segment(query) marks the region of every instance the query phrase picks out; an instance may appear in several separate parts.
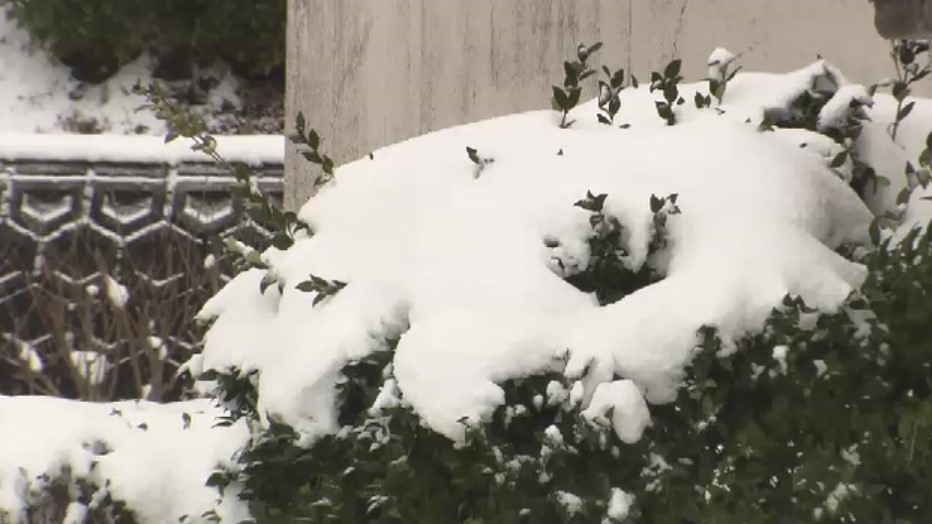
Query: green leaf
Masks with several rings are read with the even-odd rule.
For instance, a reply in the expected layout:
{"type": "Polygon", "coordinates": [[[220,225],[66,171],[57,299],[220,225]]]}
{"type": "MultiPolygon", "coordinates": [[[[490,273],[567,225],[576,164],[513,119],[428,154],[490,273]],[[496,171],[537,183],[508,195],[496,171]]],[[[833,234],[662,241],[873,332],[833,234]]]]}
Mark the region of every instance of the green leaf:
{"type": "Polygon", "coordinates": [[[274,274],[269,271],[267,271],[260,283],[260,294],[264,294],[267,288],[277,283],[278,281],[274,274]]]}
{"type": "Polygon", "coordinates": [[[297,133],[302,136],[305,134],[306,124],[305,118],[303,112],[299,111],[295,118],[295,128],[297,133]]]}
{"type": "Polygon", "coordinates": [[[835,156],[831,162],[830,165],[831,168],[839,168],[843,166],[846,162],[848,158],[849,153],[846,151],[842,151],[835,156]]]}
{"type": "Polygon", "coordinates": [[[655,71],[651,73],[651,90],[657,89],[663,82],[663,77],[660,73],[655,71]]]}
{"type": "Polygon", "coordinates": [[[285,232],[281,231],[274,235],[271,241],[271,245],[277,249],[284,251],[290,248],[294,243],[293,239],[285,232]]]}
{"type": "Polygon", "coordinates": [[[566,88],[570,88],[578,85],[579,69],[581,66],[580,64],[573,62],[564,62],[564,74],[565,72],[564,87],[566,88]]]}
{"type": "Polygon", "coordinates": [[[896,81],[892,89],[892,93],[894,97],[897,101],[901,101],[910,95],[910,91],[906,83],[901,81],[896,81]]]}
{"type": "Polygon", "coordinates": [[[742,70],[742,66],[738,66],[737,68],[728,74],[726,78],[726,82],[729,82],[734,79],[738,72],[742,70]]]}
{"type": "Polygon", "coordinates": [[[624,85],[625,71],[624,69],[620,69],[614,73],[611,77],[610,83],[614,89],[622,89],[624,85]]]}
{"type": "Polygon", "coordinates": [[[580,99],[581,93],[581,89],[575,88],[570,90],[569,98],[568,98],[567,102],[570,109],[575,107],[578,103],[580,99]]]}
{"type": "Polygon", "coordinates": [[[650,200],[650,208],[651,212],[655,214],[659,212],[663,208],[665,204],[665,199],[654,196],[656,195],[651,195],[650,200]]]}
{"type": "Polygon", "coordinates": [[[553,100],[556,106],[559,110],[566,111],[572,107],[569,104],[568,97],[566,93],[559,87],[553,85],[553,100]]]}
{"type": "Polygon", "coordinates": [[[317,286],[312,280],[308,280],[300,283],[296,285],[296,289],[303,292],[313,292],[317,290],[317,286]]]}
{"type": "Polygon", "coordinates": [[[313,128],[307,132],[307,141],[310,148],[314,150],[318,150],[320,143],[320,138],[317,132],[313,128]]]}
{"type": "Polygon", "coordinates": [[[663,90],[663,95],[668,104],[672,105],[676,101],[678,97],[678,89],[676,85],[671,83],[665,86],[663,90]]]}
{"type": "Polygon", "coordinates": [[[905,105],[898,111],[896,116],[896,120],[901,120],[907,117],[911,112],[915,106],[915,102],[910,102],[905,105]]]}
{"type": "Polygon", "coordinates": [[[334,164],[331,158],[325,155],[323,156],[321,166],[323,171],[328,175],[333,175],[334,168],[334,164]]]}
{"type": "Polygon", "coordinates": [[[675,59],[668,64],[664,70],[664,77],[669,78],[667,79],[678,77],[680,72],[682,63],[681,59],[675,59]]]}
{"type": "Polygon", "coordinates": [[[927,148],[922,151],[919,156],[918,161],[921,166],[929,166],[932,161],[932,149],[927,148]]]}
{"type": "Polygon", "coordinates": [[[916,176],[920,185],[924,190],[932,181],[932,175],[927,169],[923,169],[916,172],[916,176]]]}
{"type": "Polygon", "coordinates": [[[896,200],[896,204],[900,205],[908,203],[910,197],[911,191],[907,188],[903,188],[897,196],[896,200]]]}
{"type": "Polygon", "coordinates": [[[880,244],[880,228],[879,219],[874,219],[869,226],[869,237],[871,241],[872,245],[877,246],[880,244]]]}
{"type": "Polygon", "coordinates": [[[320,156],[317,151],[305,151],[300,153],[305,159],[314,164],[319,165],[323,162],[320,156]]]}
{"type": "Polygon", "coordinates": [[[466,149],[468,158],[476,165],[482,165],[482,162],[477,153],[477,149],[467,146],[466,149]]]}
{"type": "Polygon", "coordinates": [[[695,106],[700,109],[707,107],[707,105],[703,96],[702,94],[697,91],[695,94],[694,99],[695,106]]]}

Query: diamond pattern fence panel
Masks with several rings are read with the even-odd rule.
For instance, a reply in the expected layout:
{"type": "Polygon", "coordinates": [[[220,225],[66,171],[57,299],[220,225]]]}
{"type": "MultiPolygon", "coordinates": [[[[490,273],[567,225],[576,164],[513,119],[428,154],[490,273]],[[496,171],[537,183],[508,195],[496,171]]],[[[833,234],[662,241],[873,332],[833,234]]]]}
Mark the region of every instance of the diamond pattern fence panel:
{"type": "MultiPolygon", "coordinates": [[[[78,160],[16,160],[0,161],[0,394],[44,394],[92,400],[123,398],[172,399],[182,394],[177,369],[199,347],[202,330],[193,324],[194,313],[232,276],[232,263],[221,250],[222,239],[231,236],[261,248],[270,236],[268,229],[246,217],[242,204],[229,193],[236,180],[219,166],[203,162],[90,162],[78,160]]],[[[282,166],[280,161],[252,165],[259,188],[280,203],[282,194],[282,166]]]]}

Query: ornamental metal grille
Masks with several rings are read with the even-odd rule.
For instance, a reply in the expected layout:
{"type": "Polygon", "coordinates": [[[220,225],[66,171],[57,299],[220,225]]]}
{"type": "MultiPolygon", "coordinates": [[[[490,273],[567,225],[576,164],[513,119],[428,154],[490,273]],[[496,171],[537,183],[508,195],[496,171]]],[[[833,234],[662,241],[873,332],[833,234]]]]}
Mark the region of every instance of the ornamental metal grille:
{"type": "MultiPolygon", "coordinates": [[[[230,235],[260,248],[269,237],[269,231],[245,216],[242,204],[229,193],[236,180],[220,167],[207,163],[157,164],[130,164],[41,161],[0,162],[0,393],[40,393],[96,399],[145,396],[170,397],[167,376],[198,347],[200,332],[190,323],[194,313],[229,278],[232,266],[220,250],[220,240],[230,235]],[[94,352],[108,358],[113,376],[87,378],[87,384],[74,384],[74,352],[94,352]],[[140,390],[157,370],[163,383],[160,394],[140,390]],[[125,288],[128,300],[125,305],[112,295],[114,281],[125,288]],[[130,356],[140,351],[155,355],[164,364],[130,356]],[[40,358],[39,370],[29,368],[29,355],[40,358]],[[135,374],[135,382],[124,378],[135,374]]],[[[282,164],[254,166],[259,188],[280,202],[282,193],[282,164]]]]}

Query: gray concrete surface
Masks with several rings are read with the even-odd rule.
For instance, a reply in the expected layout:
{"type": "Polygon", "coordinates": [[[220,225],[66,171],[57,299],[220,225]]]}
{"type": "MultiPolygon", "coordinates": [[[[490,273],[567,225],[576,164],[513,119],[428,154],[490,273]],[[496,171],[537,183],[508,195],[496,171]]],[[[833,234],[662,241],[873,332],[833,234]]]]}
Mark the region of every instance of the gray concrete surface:
{"type": "MultiPolygon", "coordinates": [[[[742,55],[740,63],[748,70],[786,71],[805,66],[820,54],[841,68],[850,79],[867,84],[893,74],[888,44],[875,30],[873,6],[866,0],[289,0],[286,113],[290,122],[299,109],[325,138],[323,149],[339,164],[358,158],[376,148],[434,130],[511,112],[549,107],[550,86],[562,80],[562,61],[573,53],[578,42],[604,41],[604,48],[594,61],[628,69],[643,79],[674,57],[682,58],[687,79],[703,78],[709,51],[720,45],[742,55]]],[[[286,206],[294,208],[309,197],[315,171],[296,156],[290,145],[286,158],[286,206]]]]}

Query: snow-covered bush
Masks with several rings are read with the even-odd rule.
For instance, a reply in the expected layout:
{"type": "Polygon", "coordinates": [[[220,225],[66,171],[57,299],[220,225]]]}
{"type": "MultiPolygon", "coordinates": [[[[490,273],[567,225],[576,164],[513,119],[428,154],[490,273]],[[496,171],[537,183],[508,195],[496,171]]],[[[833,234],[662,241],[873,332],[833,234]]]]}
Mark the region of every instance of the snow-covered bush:
{"type": "MultiPolygon", "coordinates": [[[[554,87],[554,113],[528,113],[442,131],[390,147],[340,169],[294,219],[309,226],[276,249],[252,255],[255,263],[206,305],[199,318],[212,324],[195,367],[233,409],[230,420],[250,419],[255,430],[236,467],[218,470],[209,482],[248,501],[258,522],[654,522],[883,521],[920,522],[931,483],[929,351],[920,345],[932,320],[928,236],[919,230],[889,228],[903,218],[923,216],[929,154],[919,155],[925,136],[901,121],[899,144],[887,132],[898,101],[847,82],[839,71],[822,61],[787,75],[728,72],[735,55],[719,49],[710,60],[710,81],[682,85],[677,61],[652,76],[651,85],[623,87],[609,68],[598,101],[575,104],[591,48],[581,47],[586,56],[569,63],[563,87],[554,87]],[[905,184],[898,173],[921,156],[920,170],[905,184]],[[890,206],[890,194],[905,186],[906,202],[890,206]]],[[[317,150],[300,119],[295,141],[317,150]]],[[[932,127],[925,101],[916,127],[932,127]]]]}

